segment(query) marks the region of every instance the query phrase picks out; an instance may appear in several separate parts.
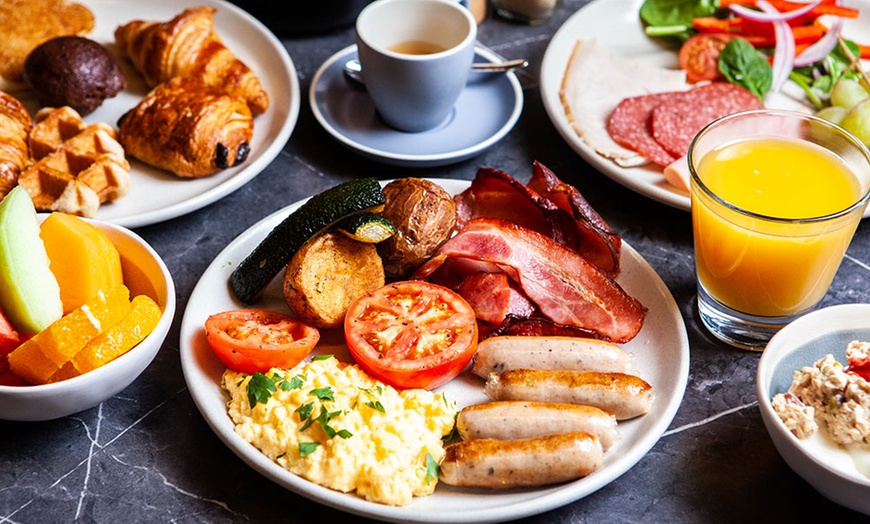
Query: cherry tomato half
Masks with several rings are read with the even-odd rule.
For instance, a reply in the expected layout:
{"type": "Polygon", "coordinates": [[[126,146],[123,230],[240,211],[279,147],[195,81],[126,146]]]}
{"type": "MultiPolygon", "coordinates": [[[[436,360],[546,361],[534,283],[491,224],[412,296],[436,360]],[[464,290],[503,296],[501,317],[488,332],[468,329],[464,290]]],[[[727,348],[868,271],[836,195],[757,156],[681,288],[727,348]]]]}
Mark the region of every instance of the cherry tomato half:
{"type": "Polygon", "coordinates": [[[715,80],[721,78],[722,74],[718,69],[718,63],[720,52],[733,37],[732,35],[717,33],[697,33],[684,42],[679,51],[679,65],[686,73],[687,81],[694,83],[705,80],[715,80]]]}
{"type": "Polygon", "coordinates": [[[393,387],[433,389],[448,382],[462,372],[477,350],[478,333],[475,312],[466,300],[450,289],[424,281],[404,281],[390,284],[362,296],[351,304],[345,318],[345,338],[351,354],[362,369],[372,376],[393,387]]]}
{"type": "Polygon", "coordinates": [[[222,312],[211,316],[205,322],[206,335],[210,346],[221,361],[230,369],[246,373],[265,372],[272,368],[289,369],[301,362],[312,350],[320,339],[320,333],[316,328],[282,313],[258,309],[247,309],[222,312]]]}

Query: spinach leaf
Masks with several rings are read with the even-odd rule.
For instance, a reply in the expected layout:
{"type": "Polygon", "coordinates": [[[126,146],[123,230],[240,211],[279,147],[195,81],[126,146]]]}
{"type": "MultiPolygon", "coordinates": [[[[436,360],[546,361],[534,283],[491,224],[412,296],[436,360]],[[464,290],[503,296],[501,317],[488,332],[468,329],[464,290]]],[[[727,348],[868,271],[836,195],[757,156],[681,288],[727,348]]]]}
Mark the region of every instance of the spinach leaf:
{"type": "Polygon", "coordinates": [[[718,0],[645,0],[640,9],[640,17],[647,25],[645,31],[650,36],[674,36],[685,39],[693,33],[692,22],[694,18],[713,15],[718,9],[718,0]]]}
{"type": "Polygon", "coordinates": [[[741,38],[734,38],[726,44],[720,53],[718,64],[718,68],[728,81],[745,88],[763,101],[764,94],[769,91],[772,85],[772,68],[764,56],[747,41],[741,38]]]}

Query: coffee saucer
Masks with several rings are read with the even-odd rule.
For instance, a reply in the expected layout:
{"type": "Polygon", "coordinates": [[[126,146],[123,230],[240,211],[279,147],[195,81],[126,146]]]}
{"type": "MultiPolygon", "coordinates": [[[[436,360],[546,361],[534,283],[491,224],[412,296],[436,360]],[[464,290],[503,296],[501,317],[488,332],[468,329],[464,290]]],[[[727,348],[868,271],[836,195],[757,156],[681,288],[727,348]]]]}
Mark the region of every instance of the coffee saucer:
{"type": "MultiPolygon", "coordinates": [[[[358,55],[356,45],[352,45],[334,54],[318,69],[311,83],[309,102],[315,117],[322,127],[342,144],[362,155],[379,162],[408,167],[428,167],[445,165],[461,161],[479,154],[503,138],[514,126],[522,111],[523,95],[519,81],[514,72],[501,74],[471,73],[467,86],[459,98],[452,112],[445,121],[434,129],[416,133],[403,132],[387,126],[379,117],[364,87],[353,85],[343,74],[343,64],[358,55]]],[[[503,60],[497,54],[477,46],[475,60],[491,62],[503,60]]]]}

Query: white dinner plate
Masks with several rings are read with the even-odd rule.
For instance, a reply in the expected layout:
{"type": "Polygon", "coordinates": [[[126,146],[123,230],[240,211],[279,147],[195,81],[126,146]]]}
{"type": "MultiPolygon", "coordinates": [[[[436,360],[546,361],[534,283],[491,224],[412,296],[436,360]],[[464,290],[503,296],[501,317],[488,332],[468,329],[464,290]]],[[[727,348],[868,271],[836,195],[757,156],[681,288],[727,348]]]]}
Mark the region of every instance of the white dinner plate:
{"type": "MultiPolygon", "coordinates": [[[[127,195],[112,203],[102,205],[94,218],[128,227],[138,227],[163,221],[194,211],[219,199],[239,188],[259,173],[280,153],[290,136],[298,118],[300,94],[295,66],[281,42],[259,21],[234,5],[222,0],[149,0],[145,3],[113,0],[77,0],[94,12],[95,29],[87,36],[110,49],[118,59],[127,82],[126,89],[113,98],[108,99],[94,112],[83,117],[87,123],[104,122],[117,129],[118,119],[137,104],[148,91],[141,76],[126,59],[121,59],[114,43],[114,30],[118,26],[136,19],[143,20],[168,21],[186,8],[203,5],[218,8],[214,17],[215,30],[229,49],[252,69],[268,92],[270,105],[266,112],[256,117],[250,155],[242,165],[221,171],[213,175],[196,179],[184,179],[131,158],[131,188],[127,195]]],[[[29,90],[12,91],[33,113],[39,107],[29,90]]]]}
{"type": "MultiPolygon", "coordinates": [[[[432,495],[415,499],[407,506],[393,507],[366,501],[359,497],[322,487],[286,471],[236,434],[227,412],[228,397],[219,385],[224,368],[207,343],[203,325],[208,316],[218,312],[246,307],[230,294],[228,279],[232,271],[274,227],[303,202],[298,202],[263,219],[228,245],[205,271],[192,293],[181,324],[180,351],[183,373],[195,404],[218,437],[245,462],[269,479],[290,490],[319,503],[350,513],[393,522],[493,522],[515,519],[548,511],[586,496],[620,476],[640,460],[658,440],[671,422],[682,400],[687,382],[689,365],[689,345],[684,322],[672,296],[655,271],[629,246],[623,243],[622,271],[618,279],[621,285],[648,308],[645,323],[637,337],[623,347],[636,355],[637,372],[655,388],[655,400],[648,415],[620,423],[621,440],[606,452],[603,467],[587,477],[572,482],[535,489],[516,489],[502,492],[453,488],[440,483],[432,495]]],[[[483,392],[483,381],[467,372],[441,388],[459,407],[487,400],[483,392]]],[[[341,333],[325,333],[313,354],[335,354],[339,359],[351,361],[341,333]]],[[[280,275],[271,283],[257,307],[288,312],[282,297],[280,275]]],[[[468,187],[468,181],[434,179],[453,195],[468,187]]]]}
{"type": "MultiPolygon", "coordinates": [[[[501,74],[472,73],[452,112],[443,123],[430,130],[413,133],[399,131],[386,125],[378,115],[370,98],[362,87],[351,84],[343,75],[343,64],[357,56],[356,44],[339,51],[324,62],[313,77],[309,95],[310,104],[316,120],[338,143],[365,157],[379,162],[406,167],[432,167],[455,163],[478,155],[502,139],[515,125],[522,111],[524,97],[519,81],[514,72],[501,74]]],[[[495,62],[504,59],[483,47],[477,46],[475,62],[495,62]]]]}
{"type": "MultiPolygon", "coordinates": [[[[586,161],[610,178],[635,192],[667,205],[688,211],[691,205],[688,193],[675,188],[665,181],[660,167],[650,164],[641,167],[623,168],[597,153],[584,142],[572,127],[566,116],[560,97],[561,84],[574,46],[578,39],[594,39],[602,46],[631,59],[666,68],[679,68],[677,52],[661,40],[648,37],[644,32],[639,13],[643,0],[593,0],[568,18],[556,32],[547,47],[541,65],[541,94],[547,114],[561,136],[586,161]]],[[[870,43],[870,0],[847,0],[846,5],[860,9],[860,18],[845,20],[844,35],[864,44],[870,43]]],[[[809,109],[809,102],[804,102],[803,92],[793,82],[787,82],[783,92],[785,96],[777,96],[768,106],[794,109],[799,103],[809,109]]],[[[870,207],[865,216],[870,215],[870,207]]]]}

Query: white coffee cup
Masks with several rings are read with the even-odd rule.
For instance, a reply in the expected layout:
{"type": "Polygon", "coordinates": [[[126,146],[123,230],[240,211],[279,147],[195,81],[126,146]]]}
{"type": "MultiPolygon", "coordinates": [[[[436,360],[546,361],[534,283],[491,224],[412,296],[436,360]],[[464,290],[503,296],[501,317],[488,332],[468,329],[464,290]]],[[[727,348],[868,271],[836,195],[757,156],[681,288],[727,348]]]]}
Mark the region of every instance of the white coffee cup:
{"type": "Polygon", "coordinates": [[[454,0],[376,0],[361,11],[356,22],[356,37],[359,57],[367,90],[380,116],[388,125],[402,131],[419,132],[435,128],[449,117],[458,98],[465,87],[473,59],[478,26],[470,12],[454,0]]]}

